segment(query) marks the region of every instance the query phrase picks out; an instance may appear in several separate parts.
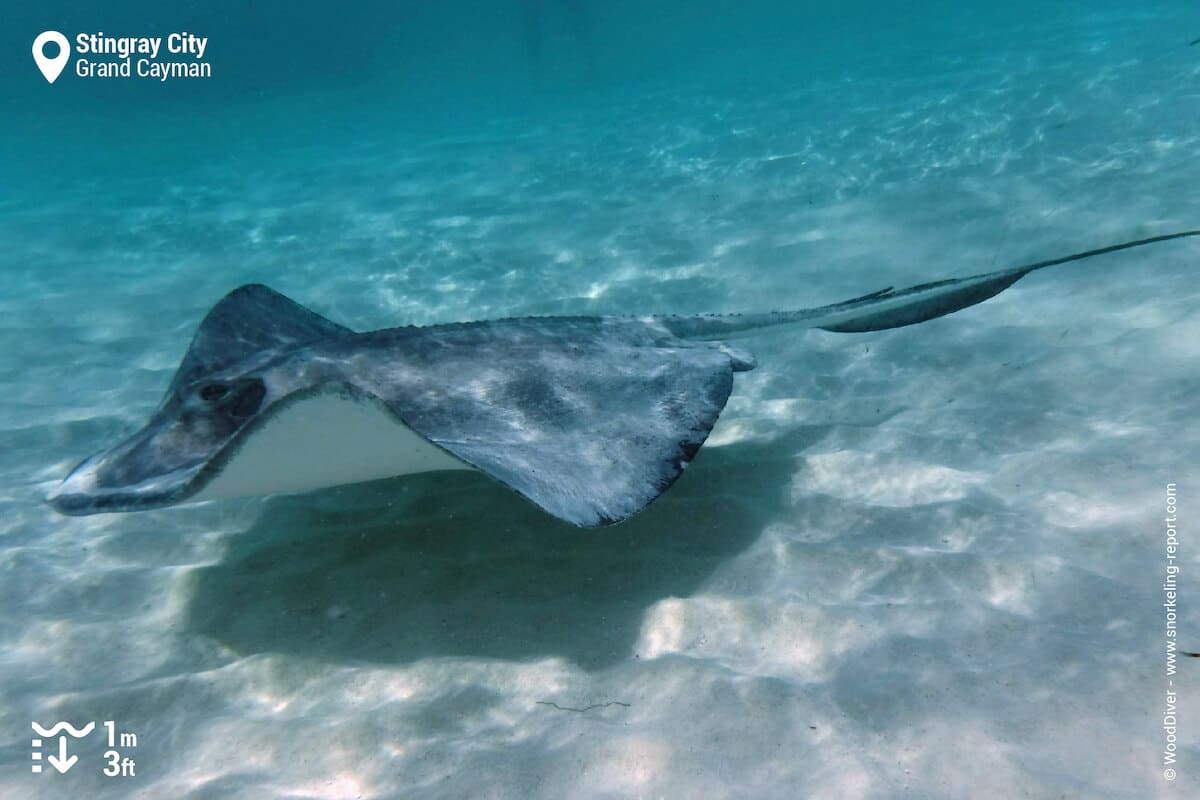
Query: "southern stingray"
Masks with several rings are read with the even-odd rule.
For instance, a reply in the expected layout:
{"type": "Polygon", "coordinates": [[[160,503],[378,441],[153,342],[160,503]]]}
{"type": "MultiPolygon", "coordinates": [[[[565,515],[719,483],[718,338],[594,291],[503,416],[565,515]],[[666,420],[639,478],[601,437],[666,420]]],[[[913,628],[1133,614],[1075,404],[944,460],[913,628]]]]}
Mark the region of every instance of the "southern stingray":
{"type": "Polygon", "coordinates": [[[706,439],[733,388],[733,373],[755,368],[753,357],[727,340],[761,329],[787,325],[841,332],[875,331],[920,323],[987,300],[1036,269],[1200,233],[1193,230],[1132,241],[1014,268],[894,290],[890,288],[831,305],[797,311],[734,315],[616,317],[533,317],[356,332],[322,317],[263,285],[243,285],[220,300],[202,321],[157,411],[140,432],[76,466],[48,499],[60,513],[73,514],[142,510],[226,496],[289,492],[434,470],[477,469],[516,491],[552,515],[583,527],[619,522],[647,506],[679,477],[706,439]]]}

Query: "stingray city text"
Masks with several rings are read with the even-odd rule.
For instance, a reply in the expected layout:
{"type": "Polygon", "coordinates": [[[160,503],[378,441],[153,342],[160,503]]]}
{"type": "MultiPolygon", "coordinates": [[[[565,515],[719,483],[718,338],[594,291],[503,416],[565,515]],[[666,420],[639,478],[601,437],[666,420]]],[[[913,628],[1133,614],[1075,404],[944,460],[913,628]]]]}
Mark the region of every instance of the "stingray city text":
{"type": "Polygon", "coordinates": [[[111,37],[102,33],[80,33],[75,38],[75,49],[82,57],[75,62],[75,72],[80,77],[129,77],[133,76],[157,78],[161,81],[179,77],[211,77],[211,64],[202,61],[208,45],[208,38],[185,32],[172,33],[164,37],[111,37]],[[175,55],[191,55],[192,61],[156,61],[160,53],[175,55]],[[85,56],[107,56],[115,55],[118,60],[90,60],[85,56]]]}

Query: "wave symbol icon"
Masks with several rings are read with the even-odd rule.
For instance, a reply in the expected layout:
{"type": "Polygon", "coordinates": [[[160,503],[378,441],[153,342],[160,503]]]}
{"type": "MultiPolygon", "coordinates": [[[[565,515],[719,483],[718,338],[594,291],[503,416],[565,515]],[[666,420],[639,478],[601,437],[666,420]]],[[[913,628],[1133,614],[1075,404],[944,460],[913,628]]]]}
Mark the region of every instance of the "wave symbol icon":
{"type": "Polygon", "coordinates": [[[95,727],[95,722],[90,722],[81,729],[77,729],[68,723],[64,721],[56,724],[48,729],[42,727],[36,722],[31,723],[33,730],[43,737],[51,737],[56,735],[61,731],[65,731],[75,738],[81,738],[91,733],[95,727]]]}

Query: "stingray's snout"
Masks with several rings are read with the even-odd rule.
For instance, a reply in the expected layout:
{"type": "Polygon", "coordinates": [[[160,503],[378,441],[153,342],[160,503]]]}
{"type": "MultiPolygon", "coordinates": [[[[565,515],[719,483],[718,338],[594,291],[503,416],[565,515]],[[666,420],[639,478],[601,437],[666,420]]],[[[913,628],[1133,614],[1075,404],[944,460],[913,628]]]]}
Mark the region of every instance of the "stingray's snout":
{"type": "Polygon", "coordinates": [[[60,513],[67,515],[81,515],[95,512],[96,489],[97,471],[101,453],[88,458],[74,469],[46,496],[46,500],[60,513]]]}
{"type": "Polygon", "coordinates": [[[84,461],[67,475],[60,484],[48,493],[46,500],[55,510],[64,515],[79,516],[157,507],[168,504],[172,497],[170,491],[153,479],[131,486],[108,486],[104,478],[105,470],[109,468],[111,459],[122,457],[120,452],[111,450],[96,454],[84,461]]]}

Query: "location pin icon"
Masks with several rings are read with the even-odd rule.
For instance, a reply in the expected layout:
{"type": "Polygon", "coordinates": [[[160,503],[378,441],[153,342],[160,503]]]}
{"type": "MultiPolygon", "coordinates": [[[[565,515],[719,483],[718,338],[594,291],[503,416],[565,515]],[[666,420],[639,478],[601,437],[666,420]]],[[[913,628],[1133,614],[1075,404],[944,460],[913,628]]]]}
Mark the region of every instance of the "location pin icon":
{"type": "Polygon", "coordinates": [[[70,57],[70,50],[68,40],[62,33],[55,31],[45,31],[36,37],[33,44],[32,51],[36,64],[48,82],[52,84],[59,77],[70,57]],[[42,49],[49,42],[54,42],[59,48],[58,54],[52,58],[47,58],[42,49]]]}

